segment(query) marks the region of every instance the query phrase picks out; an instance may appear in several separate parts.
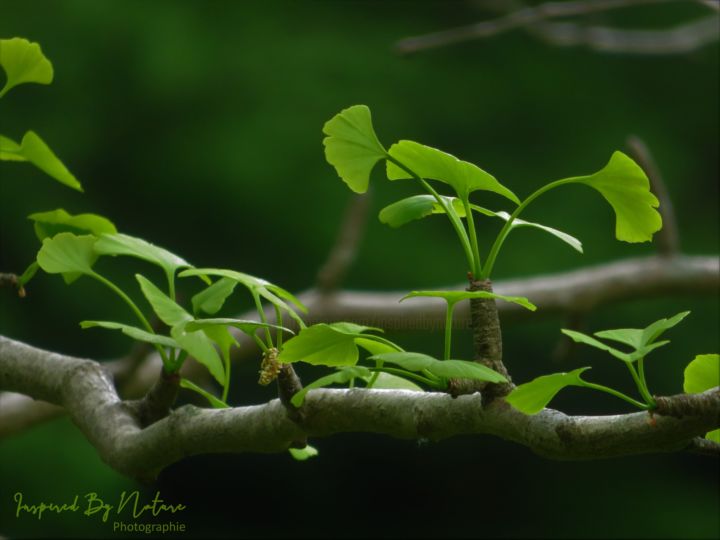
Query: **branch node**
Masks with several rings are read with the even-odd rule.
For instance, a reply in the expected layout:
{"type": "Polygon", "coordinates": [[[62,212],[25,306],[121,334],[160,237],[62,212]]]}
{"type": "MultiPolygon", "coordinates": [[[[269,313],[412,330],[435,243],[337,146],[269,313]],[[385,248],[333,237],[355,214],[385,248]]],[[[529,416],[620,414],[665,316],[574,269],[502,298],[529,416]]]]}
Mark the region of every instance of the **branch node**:
{"type": "Polygon", "coordinates": [[[170,414],[170,409],[175,402],[179,391],[180,375],[177,373],[168,373],[163,366],[159,377],[153,386],[141,400],[128,401],[128,408],[136,417],[142,427],[146,427],[166,417],[170,414]]]}

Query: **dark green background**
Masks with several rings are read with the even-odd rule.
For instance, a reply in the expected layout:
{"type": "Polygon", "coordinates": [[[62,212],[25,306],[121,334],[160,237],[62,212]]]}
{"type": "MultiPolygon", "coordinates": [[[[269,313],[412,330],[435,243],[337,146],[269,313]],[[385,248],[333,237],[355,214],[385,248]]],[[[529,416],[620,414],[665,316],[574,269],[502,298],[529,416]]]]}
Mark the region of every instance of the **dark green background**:
{"type": "MultiPolygon", "coordinates": [[[[482,166],[522,197],[549,180],[597,171],[631,133],[643,137],[655,155],[675,203],[684,251],[694,254],[718,253],[718,53],[716,44],[688,55],[651,57],[619,56],[546,46],[519,32],[403,58],[391,52],[396,39],[493,16],[472,2],[310,2],[28,0],[21,2],[0,1],[0,37],[22,36],[40,43],[57,71],[52,86],[23,85],[0,101],[0,133],[19,140],[26,129],[36,130],[84,184],[86,194],[73,193],[25,164],[0,163],[0,270],[20,272],[38,250],[27,214],[62,207],[72,213],[95,212],[109,216],[123,232],[147,238],[202,266],[221,266],[259,275],[296,292],[309,286],[332,244],[350,193],[323,159],[321,125],[341,108],[361,102],[371,106],[377,132],[386,145],[404,137],[436,146],[482,166]]],[[[433,445],[365,435],[344,435],[315,441],[322,457],[299,464],[286,455],[199,456],[166,469],[157,484],[164,498],[190,507],[181,517],[195,537],[207,536],[718,537],[718,462],[689,455],[657,455],[588,463],[548,462],[515,445],[488,437],[461,437],[433,445]]],[[[0,534],[15,536],[111,536],[110,527],[72,515],[46,516],[40,523],[14,517],[12,493],[22,491],[30,498],[59,502],[93,490],[110,499],[138,486],[106,468],[68,420],[58,420],[0,444],[0,534]]],[[[35,345],[98,359],[120,357],[131,344],[112,333],[79,330],[80,319],[128,319],[122,305],[98,284],[84,279],[66,288],[57,276],[38,275],[24,301],[0,290],[0,333],[35,345]]],[[[611,209],[591,190],[573,187],[553,193],[530,209],[527,216],[571,232],[585,243],[583,257],[551,238],[529,231],[511,237],[496,267],[496,279],[571,269],[583,265],[652,253],[654,247],[615,242],[611,209]]],[[[373,219],[345,286],[357,289],[405,289],[461,283],[465,264],[450,227],[438,218],[391,231],[373,219]]],[[[694,314],[669,334],[673,344],[653,354],[648,367],[651,390],[661,395],[680,392],[682,369],[695,354],[718,351],[718,298],[670,297],[601,308],[587,320],[588,329],[642,325],[689,308],[694,314]]],[[[593,379],[633,391],[621,365],[587,349],[560,366],[551,359],[563,318],[540,319],[504,328],[507,362],[518,382],[546,372],[593,364],[593,379]]],[[[592,23],[659,27],[704,14],[707,9],[687,2],[593,16],[592,23]]],[[[553,405],[580,414],[626,412],[624,403],[576,389],[561,395],[553,405]]],[[[273,394],[254,385],[255,362],[237,368],[231,400],[235,404],[267,401],[273,394]]],[[[387,183],[375,172],[372,211],[413,192],[411,183],[387,183]]],[[[142,271],[156,277],[145,265],[118,260],[100,267],[136,293],[131,273],[142,271]]],[[[441,335],[394,334],[405,346],[440,353],[441,335]]],[[[455,353],[470,355],[468,335],[460,333],[455,353]]],[[[486,246],[496,224],[482,223],[479,235],[486,246]]],[[[477,201],[497,209],[503,201],[479,196],[477,201]]]]}

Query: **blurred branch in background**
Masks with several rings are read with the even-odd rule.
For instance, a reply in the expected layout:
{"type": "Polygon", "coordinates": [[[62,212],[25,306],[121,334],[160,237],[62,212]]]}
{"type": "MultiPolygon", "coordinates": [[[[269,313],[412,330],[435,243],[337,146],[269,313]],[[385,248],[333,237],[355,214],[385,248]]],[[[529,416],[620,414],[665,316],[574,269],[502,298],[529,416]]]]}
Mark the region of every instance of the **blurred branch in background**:
{"type": "MultiPolygon", "coordinates": [[[[504,0],[500,2],[486,2],[491,7],[501,6],[506,14],[495,19],[404,39],[396,43],[395,50],[401,54],[408,54],[474,40],[490,38],[515,29],[522,29],[541,40],[556,46],[584,46],[599,52],[647,55],[687,54],[719,39],[720,31],[718,15],[705,16],[668,29],[636,29],[632,30],[601,26],[592,26],[577,22],[547,22],[551,19],[566,17],[576,17],[623,8],[646,6],[668,3],[674,0],[583,0],[545,3],[537,6],[529,6],[517,0],[504,0]]],[[[703,5],[717,12],[719,2],[712,0],[684,0],[703,5]]]]}

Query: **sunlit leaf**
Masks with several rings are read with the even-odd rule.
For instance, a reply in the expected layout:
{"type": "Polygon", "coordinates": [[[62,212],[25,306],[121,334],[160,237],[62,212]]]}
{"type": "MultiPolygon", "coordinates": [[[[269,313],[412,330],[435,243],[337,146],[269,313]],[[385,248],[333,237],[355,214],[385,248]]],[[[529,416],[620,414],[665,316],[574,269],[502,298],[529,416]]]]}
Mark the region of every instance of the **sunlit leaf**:
{"type": "Polygon", "coordinates": [[[651,344],[667,330],[675,326],[691,313],[689,310],[678,314],[668,319],[663,318],[653,323],[644,329],[642,339],[643,344],[651,344]]]}
{"type": "Polygon", "coordinates": [[[535,305],[530,302],[527,298],[522,297],[499,295],[494,293],[483,291],[412,291],[399,301],[414,297],[436,297],[445,299],[451,305],[466,299],[481,298],[487,299],[489,298],[502,300],[520,305],[532,311],[537,309],[535,305]]]}
{"type": "Polygon", "coordinates": [[[165,249],[154,245],[142,239],[119,233],[120,234],[102,234],[95,245],[96,252],[103,255],[109,255],[113,256],[122,255],[136,257],[156,265],[162,268],[170,280],[178,269],[191,266],[188,262],[165,249]]]}
{"type": "Polygon", "coordinates": [[[291,398],[291,403],[296,407],[301,407],[306,395],[310,390],[328,386],[332,384],[344,384],[355,378],[363,378],[371,375],[370,369],[360,366],[354,366],[352,367],[345,367],[340,369],[329,375],[320,378],[307,385],[291,398]]]}
{"type": "MultiPolygon", "coordinates": [[[[541,230],[554,236],[567,244],[577,251],[583,253],[582,243],[576,238],[571,235],[557,229],[533,222],[529,222],[521,219],[514,219],[510,227],[511,230],[524,227],[541,230]]],[[[495,216],[506,221],[511,217],[507,212],[501,211],[497,212],[487,211],[492,213],[495,216]]],[[[473,205],[473,209],[475,210],[480,207],[473,205]]]]}
{"type": "Polygon", "coordinates": [[[595,174],[566,179],[567,182],[575,182],[587,185],[599,191],[612,207],[616,216],[616,239],[628,242],[643,242],[650,241],[654,233],[662,229],[662,218],[656,209],[659,205],[658,199],[651,192],[648,178],[640,167],[630,158],[621,152],[615,151],[606,166],[595,174]]]}
{"type": "Polygon", "coordinates": [[[338,326],[338,323],[332,324],[321,323],[302,329],[298,335],[286,342],[278,357],[278,362],[289,363],[300,361],[316,365],[337,366],[355,365],[359,357],[359,353],[355,338],[361,336],[363,327],[349,323],[344,323],[351,326],[338,326]]]}
{"type": "Polygon", "coordinates": [[[293,448],[289,448],[288,450],[290,454],[295,460],[300,461],[304,461],[310,458],[317,456],[319,452],[317,449],[307,444],[304,448],[300,449],[293,448]]]}
{"type": "Polygon", "coordinates": [[[720,355],[716,354],[702,354],[695,357],[684,370],[684,383],[683,388],[685,393],[700,393],[712,388],[720,386],[720,355]]]}
{"type": "Polygon", "coordinates": [[[44,172],[61,183],[79,191],[83,191],[81,184],[39,136],[32,131],[27,131],[24,136],[20,145],[5,137],[0,137],[0,160],[9,161],[28,161],[44,172]]]}
{"type": "Polygon", "coordinates": [[[367,191],[370,173],[378,161],[386,157],[386,152],[376,135],[373,128],[370,110],[366,105],[355,105],[343,110],[324,124],[323,131],[327,136],[323,141],[326,159],[336,170],[341,179],[356,193],[363,193],[367,191]]]}
{"type": "MultiPolygon", "coordinates": [[[[497,181],[493,176],[471,163],[460,160],[454,156],[431,147],[407,140],[403,140],[390,147],[389,154],[395,159],[423,178],[437,180],[450,185],[461,199],[466,200],[471,193],[477,190],[484,190],[493,192],[503,196],[518,204],[519,200],[515,194],[497,181]]],[[[388,159],[387,164],[387,175],[390,180],[407,179],[413,176],[388,159]]]]}
{"type": "MultiPolygon", "coordinates": [[[[392,227],[399,227],[411,221],[421,219],[433,214],[444,213],[444,209],[438,204],[434,196],[424,194],[409,197],[391,204],[382,209],[379,214],[379,220],[384,223],[392,227]]],[[[455,211],[460,217],[464,217],[464,208],[461,201],[457,197],[442,196],[446,203],[454,205],[455,211]]]]}
{"type": "Polygon", "coordinates": [[[191,390],[205,397],[212,406],[217,409],[229,408],[229,405],[224,402],[210,393],[193,383],[189,380],[181,377],[180,383],[180,387],[191,390]]]}
{"type": "Polygon", "coordinates": [[[39,240],[52,236],[60,232],[74,232],[90,233],[96,236],[106,233],[115,234],[117,230],[112,222],[106,218],[96,214],[88,213],[72,215],[61,208],[53,211],[34,213],[27,217],[34,222],[34,230],[39,240]]]}
{"type": "Polygon", "coordinates": [[[625,344],[635,349],[640,349],[651,344],[667,330],[673,327],[683,320],[691,312],[687,311],[678,314],[668,319],[664,318],[655,322],[643,329],[616,329],[594,332],[595,336],[625,344]]]}
{"type": "Polygon", "coordinates": [[[20,84],[26,83],[49,84],[53,81],[53,68],[51,63],[44,55],[39,44],[25,39],[24,38],[0,39],[0,63],[6,75],[6,82],[0,93],[0,98],[12,88],[20,84]]]}
{"type": "Polygon", "coordinates": [[[47,273],[60,273],[69,283],[81,275],[88,275],[93,274],[92,267],[98,257],[94,249],[96,238],[90,235],[77,236],[71,233],[61,233],[52,238],[45,238],[37,256],[37,261],[40,267],[47,273]]]}
{"type": "Polygon", "coordinates": [[[518,386],[504,399],[514,407],[525,414],[532,415],[537,413],[543,409],[554,397],[559,391],[568,386],[584,386],[583,382],[579,375],[590,368],[589,367],[584,367],[572,371],[568,373],[558,373],[541,376],[530,382],[518,386]]]}
{"type": "Polygon", "coordinates": [[[354,340],[357,345],[361,347],[367,351],[372,355],[394,352],[398,352],[397,348],[394,347],[386,343],[381,342],[365,337],[356,337],[354,340]]]}
{"type": "Polygon", "coordinates": [[[193,317],[179,305],[169,297],[150,281],[140,274],[136,274],[135,276],[145,297],[152,307],[159,319],[169,326],[173,327],[182,323],[186,323],[192,321],[193,317]]]}
{"type": "Polygon", "coordinates": [[[95,327],[100,327],[108,329],[119,330],[126,335],[136,340],[171,348],[180,348],[180,345],[173,339],[167,336],[155,334],[151,333],[139,328],[121,323],[106,321],[81,321],[80,326],[84,329],[95,327]]]}
{"type": "Polygon", "coordinates": [[[438,360],[425,354],[412,352],[395,352],[370,356],[369,360],[381,361],[397,365],[406,370],[416,372],[426,370],[437,377],[445,379],[456,378],[472,379],[496,383],[507,382],[506,378],[497,372],[480,363],[458,360],[438,360]]]}

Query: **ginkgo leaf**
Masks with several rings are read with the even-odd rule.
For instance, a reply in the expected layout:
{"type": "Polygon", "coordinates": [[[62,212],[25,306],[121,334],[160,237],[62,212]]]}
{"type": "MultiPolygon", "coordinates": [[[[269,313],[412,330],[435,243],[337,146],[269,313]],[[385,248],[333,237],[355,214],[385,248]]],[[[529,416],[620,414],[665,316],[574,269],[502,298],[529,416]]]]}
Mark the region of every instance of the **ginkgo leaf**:
{"type": "Polygon", "coordinates": [[[98,256],[94,249],[96,237],[89,235],[77,236],[71,233],[61,233],[52,238],[45,238],[37,256],[37,261],[40,267],[47,273],[61,273],[67,282],[71,282],[81,275],[90,275],[94,273],[92,267],[98,256]]]}
{"type": "Polygon", "coordinates": [[[96,214],[88,213],[72,215],[61,208],[55,210],[46,212],[34,213],[27,217],[34,222],[34,228],[37,238],[42,241],[44,238],[53,236],[60,232],[74,232],[79,231],[92,234],[98,236],[104,233],[108,233],[113,234],[117,232],[115,226],[111,221],[104,217],[96,214]]]}
{"type": "Polygon", "coordinates": [[[82,192],[82,185],[38,135],[32,131],[27,131],[24,136],[20,145],[5,137],[0,137],[0,160],[9,161],[28,161],[47,174],[61,183],[82,192]]]}
{"type": "Polygon", "coordinates": [[[331,324],[321,323],[300,330],[299,334],[286,342],[278,357],[278,362],[289,363],[300,361],[316,365],[337,366],[355,365],[359,357],[359,351],[354,338],[361,337],[370,337],[362,332],[370,328],[350,323],[335,323],[331,324]]]}
{"type": "Polygon", "coordinates": [[[180,348],[180,345],[173,339],[167,336],[151,333],[139,328],[125,324],[108,321],[81,321],[80,326],[84,329],[95,327],[100,327],[108,329],[118,330],[130,337],[136,340],[171,348],[180,348]]]}
{"type": "Polygon", "coordinates": [[[210,319],[196,319],[188,323],[186,327],[190,330],[206,329],[215,326],[228,326],[238,328],[244,333],[253,336],[258,328],[268,328],[280,330],[293,334],[294,332],[288,328],[272,324],[255,321],[231,318],[212,318],[210,319]]]}
{"type": "Polygon", "coordinates": [[[149,280],[140,274],[135,275],[143,294],[150,304],[158,318],[167,325],[172,327],[192,321],[193,317],[149,280]]]}
{"type": "Polygon", "coordinates": [[[163,269],[170,280],[174,274],[178,269],[192,266],[185,260],[163,248],[150,243],[140,238],[133,237],[122,233],[116,234],[102,234],[95,245],[95,249],[98,254],[115,256],[122,255],[136,257],[156,265],[163,269]]]}
{"type": "Polygon", "coordinates": [[[171,336],[177,341],[179,345],[200,363],[204,365],[210,373],[221,385],[225,385],[225,375],[223,363],[218,353],[213,345],[213,341],[202,331],[189,331],[185,328],[187,323],[181,323],[171,328],[171,336]]]}
{"type": "Polygon", "coordinates": [[[504,399],[518,410],[529,415],[533,415],[541,411],[555,396],[559,391],[568,386],[584,386],[584,381],[580,378],[580,374],[589,369],[589,367],[583,367],[567,373],[558,373],[541,376],[527,383],[522,384],[517,387],[504,399]]]}
{"type": "Polygon", "coordinates": [[[695,357],[684,370],[684,383],[683,388],[685,393],[700,393],[720,385],[720,355],[716,354],[702,354],[695,357]]]}
{"type": "Polygon", "coordinates": [[[238,283],[236,281],[223,277],[192,297],[191,301],[193,306],[193,310],[196,314],[202,311],[211,315],[217,313],[222,307],[226,299],[231,295],[238,283]]]}
{"type": "Polygon", "coordinates": [[[484,291],[412,291],[402,298],[401,302],[407,298],[420,297],[436,297],[445,299],[451,305],[466,299],[480,298],[489,299],[489,298],[502,300],[520,305],[533,312],[537,309],[535,305],[530,302],[527,298],[523,297],[501,295],[484,291]]]}
{"type": "Polygon", "coordinates": [[[370,110],[366,105],[355,105],[343,110],[324,124],[323,131],[327,136],[323,141],[326,159],[336,170],[341,179],[356,193],[363,193],[367,191],[370,173],[378,161],[386,157],[387,153],[374,132],[370,110]]]}
{"type": "Polygon", "coordinates": [[[310,458],[315,457],[319,454],[318,450],[314,447],[310,445],[306,445],[303,449],[289,448],[288,451],[294,459],[298,461],[304,461],[310,458]]]}
{"type": "Polygon", "coordinates": [[[568,178],[562,181],[568,183],[579,183],[587,185],[598,190],[612,207],[616,216],[616,239],[628,242],[643,242],[650,241],[654,233],[662,229],[662,218],[656,209],[659,205],[659,201],[650,190],[649,180],[640,166],[622,152],[616,151],[603,169],[591,175],[568,178]]]}
{"type": "Polygon", "coordinates": [[[229,405],[215,396],[209,392],[198,386],[191,381],[182,377],[179,384],[183,388],[188,389],[193,391],[205,397],[212,406],[217,409],[229,408],[229,405]]]}
{"type": "MultiPolygon", "coordinates": [[[[472,191],[481,190],[491,191],[505,197],[519,205],[519,200],[515,194],[496,180],[493,176],[471,163],[460,160],[452,155],[431,147],[410,140],[403,140],[391,146],[388,154],[424,179],[431,179],[443,182],[451,186],[462,200],[467,200],[472,191]]],[[[408,172],[388,159],[387,164],[387,175],[390,180],[395,180],[413,178],[408,172]]]]}
{"type": "Polygon", "coordinates": [[[438,360],[425,354],[412,352],[394,352],[370,356],[369,360],[380,361],[397,365],[406,370],[416,372],[426,371],[442,379],[459,378],[478,380],[499,383],[507,382],[506,377],[482,364],[463,360],[438,360]]]}
{"type": "Polygon", "coordinates": [[[49,84],[53,81],[53,68],[51,63],[44,55],[39,44],[18,37],[10,39],[0,39],[0,65],[6,73],[6,82],[0,93],[0,97],[4,96],[10,89],[20,84],[26,83],[49,84]]]}

